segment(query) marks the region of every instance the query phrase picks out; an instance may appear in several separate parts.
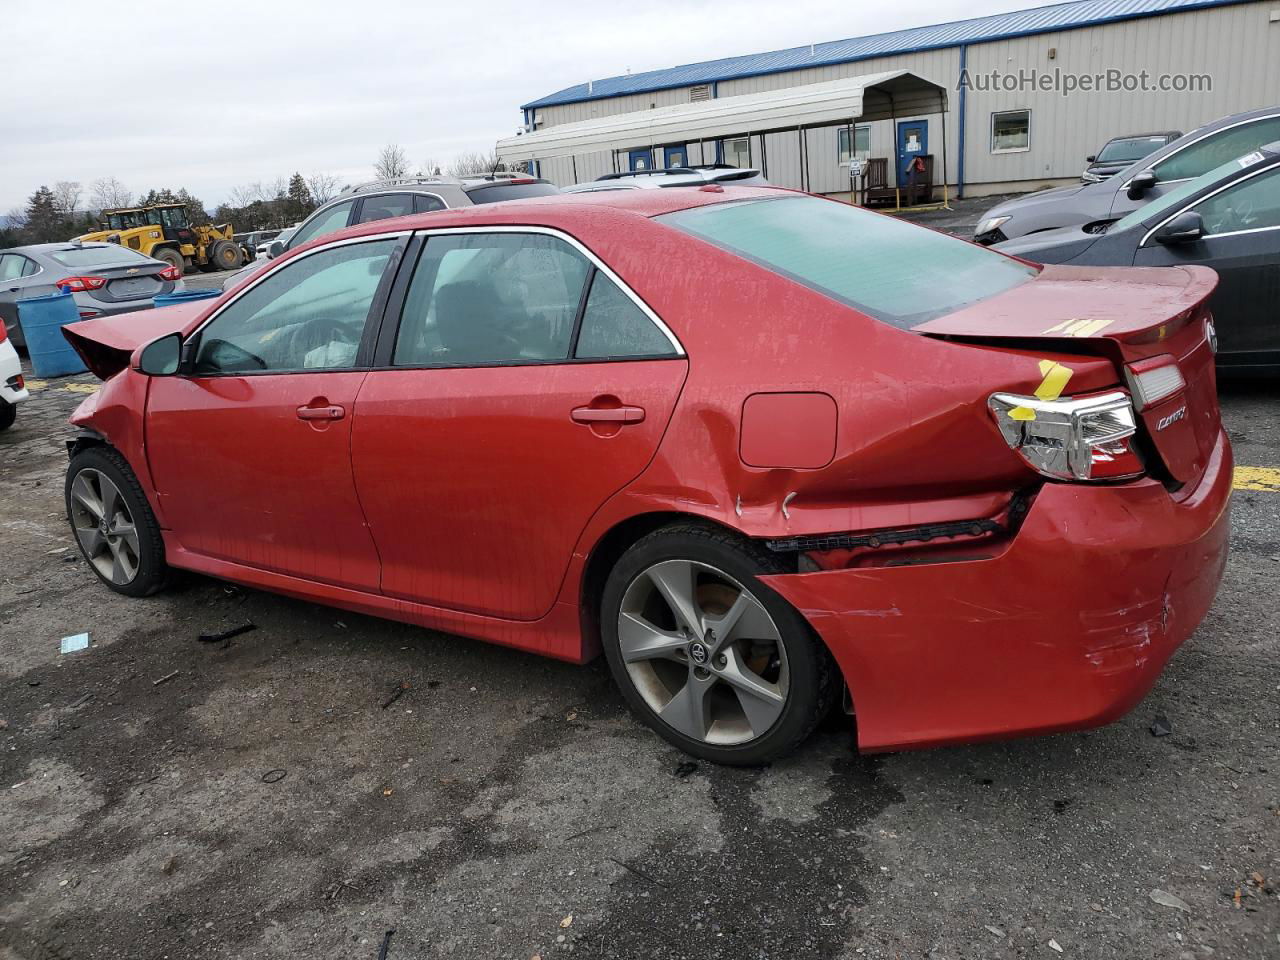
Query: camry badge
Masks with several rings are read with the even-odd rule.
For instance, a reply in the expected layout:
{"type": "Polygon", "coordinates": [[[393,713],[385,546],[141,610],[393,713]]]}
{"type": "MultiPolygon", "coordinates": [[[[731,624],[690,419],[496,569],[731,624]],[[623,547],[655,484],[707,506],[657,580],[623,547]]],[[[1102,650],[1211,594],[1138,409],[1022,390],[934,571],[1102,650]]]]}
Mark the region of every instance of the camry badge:
{"type": "Polygon", "coordinates": [[[1157,431],[1162,431],[1171,425],[1185,418],[1186,414],[1186,407],[1184,406],[1159,420],[1156,427],[1157,431]]]}

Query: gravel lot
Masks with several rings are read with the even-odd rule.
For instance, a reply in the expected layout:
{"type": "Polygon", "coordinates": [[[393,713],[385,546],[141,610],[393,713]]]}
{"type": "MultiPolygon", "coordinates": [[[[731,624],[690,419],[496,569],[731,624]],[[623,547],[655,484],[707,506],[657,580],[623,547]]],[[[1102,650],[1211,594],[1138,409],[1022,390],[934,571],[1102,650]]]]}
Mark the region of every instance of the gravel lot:
{"type": "MultiPolygon", "coordinates": [[[[1122,722],[1092,733],[866,758],[854,754],[848,722],[836,717],[793,759],[764,769],[734,770],[691,764],[629,717],[600,663],[581,668],[190,576],[151,600],[132,601],[107,592],[80,560],[62,517],[65,418],[95,381],[83,376],[44,383],[0,442],[0,472],[8,489],[0,517],[7,558],[0,578],[0,934],[6,958],[374,958],[392,928],[387,958],[789,958],[1280,958],[1280,491],[1238,489],[1234,496],[1233,553],[1217,604],[1144,703],[1122,722]],[[252,621],[259,629],[219,644],[196,637],[252,621]],[[87,630],[90,649],[60,656],[58,638],[87,630]],[[48,934],[60,939],[62,953],[39,953],[31,943],[48,934]],[[1168,718],[1172,735],[1151,736],[1154,716],[1168,718]],[[1154,889],[1175,896],[1185,909],[1152,900],[1154,889]]],[[[1223,386],[1223,409],[1240,464],[1280,469],[1280,397],[1273,382],[1223,386]]],[[[971,203],[953,217],[975,219],[987,203],[971,203]]]]}

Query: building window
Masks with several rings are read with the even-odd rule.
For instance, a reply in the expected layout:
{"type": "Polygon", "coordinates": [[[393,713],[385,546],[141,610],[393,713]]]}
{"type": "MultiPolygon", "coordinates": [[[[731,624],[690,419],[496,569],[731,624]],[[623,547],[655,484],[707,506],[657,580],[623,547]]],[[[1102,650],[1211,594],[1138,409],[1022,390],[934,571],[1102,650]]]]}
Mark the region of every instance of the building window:
{"type": "MultiPolygon", "coordinates": [[[[859,160],[866,161],[870,156],[871,126],[862,125],[854,127],[854,148],[853,153],[859,160]]],[[[848,165],[851,160],[850,143],[849,139],[850,127],[840,127],[838,131],[838,161],[840,165],[848,165]]]]}
{"type": "Polygon", "coordinates": [[[750,168],[750,155],[749,142],[747,137],[722,140],[722,162],[738,168],[750,168]]]}
{"type": "Polygon", "coordinates": [[[991,142],[991,153],[1022,152],[1030,149],[1030,110],[1025,110],[992,113],[991,142]]]}

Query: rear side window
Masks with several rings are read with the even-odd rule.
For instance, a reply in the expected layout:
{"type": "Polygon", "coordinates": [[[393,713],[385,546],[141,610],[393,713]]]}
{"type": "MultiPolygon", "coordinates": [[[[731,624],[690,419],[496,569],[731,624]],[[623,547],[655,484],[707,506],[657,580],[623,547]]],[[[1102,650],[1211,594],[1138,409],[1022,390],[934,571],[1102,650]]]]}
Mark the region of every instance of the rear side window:
{"type": "Polygon", "coordinates": [[[1280,115],[1245,123],[1210,134],[1158,163],[1153,168],[1162,182],[1198,177],[1217,167],[1273,141],[1280,140],[1280,115]]]}
{"type": "Polygon", "coordinates": [[[432,195],[419,194],[414,197],[414,212],[419,213],[430,212],[445,209],[446,206],[439,198],[432,195]]]}
{"type": "Polygon", "coordinates": [[[413,195],[406,193],[391,194],[367,197],[363,199],[357,223],[366,223],[411,214],[413,210],[413,195]]]}
{"type": "Polygon", "coordinates": [[[712,204],[667,215],[655,219],[713,244],[889,324],[906,329],[1016,287],[1036,276],[1036,269],[982,247],[890,217],[838,202],[803,196],[712,204]]]}
{"type": "Polygon", "coordinates": [[[595,271],[583,316],[575,356],[580,359],[597,359],[674,356],[676,352],[670,341],[635,302],[603,272],[595,271]]]}
{"type": "Polygon", "coordinates": [[[510,200],[554,195],[560,192],[554,184],[542,182],[526,183],[497,182],[467,189],[467,194],[473,204],[479,204],[510,200]]]}

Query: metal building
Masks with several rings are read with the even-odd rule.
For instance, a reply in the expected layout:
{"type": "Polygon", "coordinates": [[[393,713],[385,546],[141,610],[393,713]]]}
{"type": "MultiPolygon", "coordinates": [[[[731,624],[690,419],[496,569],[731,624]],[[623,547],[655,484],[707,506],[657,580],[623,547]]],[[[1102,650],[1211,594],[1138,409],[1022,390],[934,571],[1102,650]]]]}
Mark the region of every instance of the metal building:
{"type": "Polygon", "coordinates": [[[1222,115],[1280,103],[1280,0],[1081,0],[1011,13],[588,81],[524,104],[522,134],[497,142],[499,158],[533,162],[539,174],[561,185],[590,180],[610,171],[717,161],[760,168],[776,184],[829,194],[849,190],[849,160],[884,158],[891,185],[914,155],[930,156],[935,180],[970,195],[1016,191],[1077,180],[1088,156],[1113,136],[1174,129],[1186,131],[1222,115]],[[860,94],[837,121],[828,112],[810,120],[803,88],[811,87],[815,98],[834,81],[850,79],[849,90],[862,90],[877,75],[904,72],[944,91],[920,112],[865,113],[860,94]],[[793,106],[794,117],[771,112],[767,130],[752,119],[769,92],[793,106]],[[730,131],[724,117],[742,114],[742,128],[730,131]]]}

